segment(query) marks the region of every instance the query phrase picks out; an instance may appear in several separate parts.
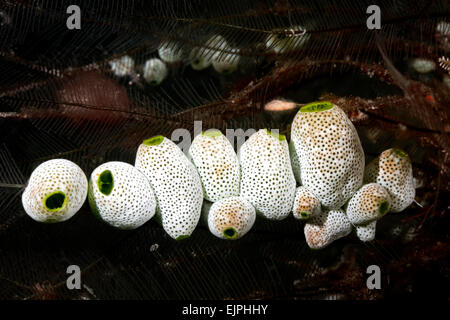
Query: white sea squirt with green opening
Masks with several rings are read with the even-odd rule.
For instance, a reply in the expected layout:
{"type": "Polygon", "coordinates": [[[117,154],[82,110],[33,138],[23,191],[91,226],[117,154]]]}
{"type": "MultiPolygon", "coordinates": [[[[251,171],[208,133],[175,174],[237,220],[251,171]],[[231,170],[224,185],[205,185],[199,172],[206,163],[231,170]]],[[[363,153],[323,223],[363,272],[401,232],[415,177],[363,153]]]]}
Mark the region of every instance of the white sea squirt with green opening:
{"type": "Polygon", "coordinates": [[[38,222],[53,223],[65,221],[69,219],[79,211],[86,199],[88,191],[88,183],[87,178],[83,171],[77,164],[65,159],[53,159],[40,164],[32,173],[25,189],[22,195],[22,203],[26,213],[32,218],[38,222]]]}
{"type": "Polygon", "coordinates": [[[125,162],[112,161],[103,164],[98,167],[92,172],[89,183],[89,192],[88,197],[91,211],[107,224],[120,229],[135,229],[141,226],[154,216],[156,207],[156,199],[153,190],[147,177],[135,167],[125,162]]]}
{"type": "Polygon", "coordinates": [[[387,190],[379,184],[374,183],[370,183],[362,186],[352,197],[347,204],[346,213],[351,223],[355,225],[364,225],[381,218],[389,211],[392,200],[387,190]]]}
{"type": "Polygon", "coordinates": [[[307,104],[300,109],[293,121],[291,131],[291,138],[300,161],[302,184],[318,198],[323,206],[330,209],[338,209],[362,186],[364,171],[364,152],[357,131],[350,120],[342,109],[332,103],[323,101],[307,104]]]}
{"type": "Polygon", "coordinates": [[[364,174],[364,178],[365,182],[375,182],[384,187],[388,192],[391,198],[390,212],[400,212],[406,209],[414,201],[415,195],[415,190],[413,176],[412,166],[410,158],[406,152],[397,148],[392,148],[382,152],[378,157],[373,160],[368,164],[364,174]]]}
{"type": "Polygon", "coordinates": [[[156,86],[162,83],[165,78],[166,78],[168,74],[168,70],[166,65],[164,62],[157,58],[154,58],[147,60],[144,66],[143,71],[143,77],[148,84],[152,86],[156,86]]]}
{"type": "Polygon", "coordinates": [[[157,217],[162,223],[164,229],[170,237],[179,240],[189,237],[197,226],[200,218],[203,199],[203,192],[200,178],[194,166],[178,146],[170,140],[162,136],[155,136],[143,142],[139,147],[137,152],[135,165],[137,169],[144,173],[150,181],[156,196],[157,202],[157,217]]]}
{"type": "Polygon", "coordinates": [[[293,208],[293,214],[294,218],[299,219],[308,219],[315,216],[319,215],[321,212],[321,205],[318,199],[308,189],[303,186],[299,186],[296,190],[295,198],[293,208]]]}
{"type": "Polygon", "coordinates": [[[250,231],[254,224],[256,217],[256,211],[249,201],[242,197],[236,196],[224,198],[214,203],[210,206],[207,206],[207,208],[203,214],[205,214],[204,220],[207,222],[208,228],[213,235],[221,239],[234,240],[241,238],[250,231]]]}

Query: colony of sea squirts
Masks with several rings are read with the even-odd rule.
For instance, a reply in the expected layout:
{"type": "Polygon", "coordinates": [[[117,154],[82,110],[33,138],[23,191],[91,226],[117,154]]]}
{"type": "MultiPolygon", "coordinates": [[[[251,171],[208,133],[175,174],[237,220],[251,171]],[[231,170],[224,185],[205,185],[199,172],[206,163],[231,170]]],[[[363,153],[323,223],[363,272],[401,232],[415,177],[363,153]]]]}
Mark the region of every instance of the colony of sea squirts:
{"type": "Polygon", "coordinates": [[[300,108],[292,123],[291,142],[282,134],[262,129],[253,134],[237,151],[219,130],[206,131],[195,137],[187,156],[175,143],[163,136],[156,136],[144,141],[137,150],[135,165],[119,162],[109,162],[101,165],[92,172],[89,183],[81,168],[69,160],[55,159],[42,163],[33,172],[21,198],[27,215],[40,222],[53,223],[67,220],[79,211],[88,196],[92,212],[111,226],[124,229],[136,229],[155,216],[169,236],[177,240],[188,238],[196,228],[200,221],[204,222],[212,234],[221,239],[236,240],[249,233],[256,219],[283,220],[292,213],[294,218],[305,221],[304,233],[307,244],[313,249],[323,248],[340,238],[347,236],[354,230],[361,242],[375,239],[377,221],[387,213],[403,211],[414,201],[415,192],[410,157],[403,151],[395,148],[386,150],[365,167],[364,154],[356,129],[343,110],[332,102],[322,101],[308,104],[300,108]]]}

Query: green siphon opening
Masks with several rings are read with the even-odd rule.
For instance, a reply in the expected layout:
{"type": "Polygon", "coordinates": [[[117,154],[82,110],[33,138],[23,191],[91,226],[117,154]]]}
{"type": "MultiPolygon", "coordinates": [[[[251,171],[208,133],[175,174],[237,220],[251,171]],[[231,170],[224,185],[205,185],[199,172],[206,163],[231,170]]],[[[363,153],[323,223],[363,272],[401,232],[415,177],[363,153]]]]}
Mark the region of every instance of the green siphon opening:
{"type": "Polygon", "coordinates": [[[300,108],[300,112],[305,112],[303,113],[312,112],[319,112],[331,109],[334,105],[330,102],[326,101],[323,101],[319,102],[315,102],[307,104],[304,106],[300,108]]]}
{"type": "Polygon", "coordinates": [[[221,134],[223,133],[219,130],[213,129],[211,129],[205,132],[204,130],[201,134],[209,137],[215,137],[223,135],[221,134]]]}
{"type": "Polygon", "coordinates": [[[112,191],[114,186],[114,179],[112,174],[110,170],[104,170],[100,175],[97,181],[97,186],[101,193],[105,195],[109,195],[112,191]]]}
{"type": "Polygon", "coordinates": [[[378,210],[380,215],[384,215],[388,212],[390,205],[389,201],[385,200],[380,203],[379,208],[378,210]]]}
{"type": "Polygon", "coordinates": [[[393,148],[393,153],[400,157],[400,158],[404,158],[408,157],[408,154],[402,150],[397,148],[393,148]]]}
{"type": "Polygon", "coordinates": [[[286,140],[286,138],[283,134],[279,134],[274,132],[269,131],[271,130],[265,129],[268,134],[276,138],[281,141],[282,141],[286,140]]]}
{"type": "Polygon", "coordinates": [[[164,139],[164,137],[160,135],[158,135],[143,141],[143,144],[146,145],[150,146],[154,146],[158,145],[162,143],[164,139]]]}
{"type": "Polygon", "coordinates": [[[54,212],[59,210],[65,207],[66,203],[66,197],[63,191],[55,191],[47,196],[44,201],[45,205],[46,208],[50,211],[54,212]]]}
{"type": "Polygon", "coordinates": [[[224,237],[228,239],[232,239],[236,238],[237,234],[236,230],[232,227],[231,227],[224,229],[223,234],[224,237]]]}
{"type": "Polygon", "coordinates": [[[176,240],[178,241],[183,240],[189,238],[189,235],[181,235],[177,237],[176,240]]]}

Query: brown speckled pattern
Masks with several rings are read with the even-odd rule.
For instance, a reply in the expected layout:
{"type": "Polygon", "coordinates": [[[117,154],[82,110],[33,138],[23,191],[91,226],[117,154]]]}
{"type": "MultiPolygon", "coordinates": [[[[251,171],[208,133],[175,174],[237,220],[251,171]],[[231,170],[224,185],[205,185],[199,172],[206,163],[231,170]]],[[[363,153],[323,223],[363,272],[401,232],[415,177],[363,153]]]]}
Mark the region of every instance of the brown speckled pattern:
{"type": "Polygon", "coordinates": [[[204,198],[208,200],[214,202],[224,198],[239,195],[240,170],[238,158],[233,147],[227,138],[222,134],[218,136],[210,136],[199,134],[194,139],[189,149],[189,155],[199,174],[202,183],[204,194],[204,198]]]}
{"type": "Polygon", "coordinates": [[[383,201],[387,201],[389,204],[392,202],[388,192],[385,188],[380,185],[376,183],[369,183],[360,188],[356,194],[351,198],[348,204],[346,211],[348,217],[351,223],[358,225],[359,224],[364,224],[381,218],[384,214],[380,214],[379,209],[380,205],[383,201]]]}
{"type": "Polygon", "coordinates": [[[305,225],[304,232],[307,243],[311,249],[320,249],[325,247],[337,239],[347,236],[352,231],[352,226],[344,211],[339,209],[340,210],[335,210],[325,211],[308,221],[305,225]]]}
{"type": "Polygon", "coordinates": [[[321,206],[319,201],[308,189],[303,186],[297,187],[294,203],[293,210],[293,214],[295,218],[300,219],[307,219],[319,215],[321,211],[321,206]],[[305,212],[307,213],[307,217],[303,217],[300,213],[305,212]]]}
{"type": "Polygon", "coordinates": [[[392,200],[391,207],[391,212],[400,212],[407,208],[413,201],[415,196],[415,192],[411,162],[409,156],[404,156],[400,155],[393,149],[389,149],[382,152],[379,156],[369,163],[365,171],[364,182],[375,182],[386,188],[390,195],[392,200]]]}
{"type": "Polygon", "coordinates": [[[208,216],[208,227],[212,234],[220,238],[225,239],[223,235],[224,230],[231,227],[234,228],[237,234],[234,239],[238,239],[245,235],[252,227],[255,221],[256,213],[254,208],[249,201],[241,197],[229,197],[215,202],[210,208],[208,216]]]}
{"type": "Polygon", "coordinates": [[[335,105],[331,109],[318,112],[298,112],[292,124],[291,137],[300,160],[302,184],[315,194],[323,206],[332,209],[340,208],[362,185],[364,169],[364,153],[356,130],[344,111],[335,105]]]}

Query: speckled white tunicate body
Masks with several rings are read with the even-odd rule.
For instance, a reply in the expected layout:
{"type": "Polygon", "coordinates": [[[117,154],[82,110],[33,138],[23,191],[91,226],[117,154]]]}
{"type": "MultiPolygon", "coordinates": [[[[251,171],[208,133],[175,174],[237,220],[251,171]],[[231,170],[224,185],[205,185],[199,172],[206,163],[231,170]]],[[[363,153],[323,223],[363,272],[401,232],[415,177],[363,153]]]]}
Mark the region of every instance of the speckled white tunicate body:
{"type": "Polygon", "coordinates": [[[434,71],[436,68],[436,63],[433,61],[428,59],[420,58],[414,58],[416,59],[412,59],[410,63],[412,67],[416,72],[424,74],[427,73],[434,71]]]}
{"type": "Polygon", "coordinates": [[[308,189],[303,186],[299,186],[301,187],[297,187],[294,202],[293,209],[292,209],[294,217],[298,219],[307,219],[319,215],[321,211],[321,205],[319,201],[308,189]]]}
{"type": "Polygon", "coordinates": [[[241,167],[241,196],[249,200],[256,209],[257,213],[268,219],[275,220],[280,220],[286,218],[291,212],[296,190],[296,182],[292,171],[289,154],[288,145],[284,136],[271,133],[265,129],[261,129],[250,137],[241,147],[238,155],[241,167]]]}
{"type": "Polygon", "coordinates": [[[114,73],[117,76],[121,77],[129,75],[131,75],[134,73],[135,63],[133,59],[130,56],[126,55],[119,58],[113,60],[109,62],[111,69],[114,73]]]}
{"type": "Polygon", "coordinates": [[[191,65],[193,69],[200,70],[205,68],[212,64],[214,69],[221,74],[229,74],[233,72],[237,69],[240,59],[239,50],[235,48],[230,47],[227,41],[221,35],[214,35],[206,41],[204,47],[199,48],[197,47],[193,49],[190,55],[191,65]]]}
{"type": "Polygon", "coordinates": [[[347,236],[352,231],[352,226],[344,211],[340,209],[336,210],[326,210],[317,216],[310,219],[305,225],[304,232],[307,243],[311,249],[320,249],[325,247],[337,239],[347,236]]]}
{"type": "Polygon", "coordinates": [[[178,44],[174,42],[168,41],[162,42],[158,49],[158,54],[161,59],[162,60],[167,63],[176,63],[182,60],[183,56],[183,51],[182,47],[178,44]]]}
{"type": "Polygon", "coordinates": [[[387,190],[377,183],[370,183],[362,186],[349,201],[346,209],[346,213],[351,223],[357,225],[362,224],[366,224],[382,217],[389,211],[391,202],[390,196],[387,190]]]}
{"type": "Polygon", "coordinates": [[[245,235],[253,226],[256,218],[256,211],[249,201],[241,197],[231,197],[222,199],[216,202],[212,205],[207,213],[207,221],[210,232],[217,237],[223,239],[238,239],[245,235]]]}
{"type": "Polygon", "coordinates": [[[168,73],[168,70],[164,62],[157,58],[153,58],[148,60],[147,60],[144,66],[143,75],[144,78],[147,83],[154,86],[160,84],[166,77],[168,73]]]}
{"type": "Polygon", "coordinates": [[[191,235],[198,223],[200,217],[203,199],[203,192],[200,178],[194,166],[189,160],[178,146],[170,140],[161,136],[157,136],[143,142],[139,147],[137,153],[135,166],[147,176],[154,190],[157,200],[157,214],[161,217],[163,229],[174,239],[182,239],[191,235]]]}
{"type": "Polygon", "coordinates": [[[34,170],[22,195],[22,204],[27,214],[36,221],[52,223],[55,222],[61,222],[69,219],[79,211],[85,201],[88,191],[88,182],[86,176],[80,167],[76,164],[68,160],[62,159],[52,159],[41,164],[34,170]]]}
{"type": "Polygon", "coordinates": [[[134,229],[140,227],[154,216],[156,207],[156,199],[149,181],[145,175],[133,166],[127,163],[114,161],[102,164],[93,171],[90,178],[89,187],[89,203],[93,212],[109,225],[122,229],[134,229]]]}
{"type": "Polygon", "coordinates": [[[415,191],[411,161],[409,157],[406,153],[399,149],[392,148],[384,151],[376,158],[368,164],[365,171],[364,180],[366,183],[375,182],[384,187],[388,192],[392,200],[390,210],[392,212],[399,212],[405,209],[414,201],[415,191]]]}
{"type": "Polygon", "coordinates": [[[210,201],[214,202],[224,198],[239,195],[240,170],[238,158],[234,149],[229,140],[219,131],[217,130],[211,131],[203,132],[195,137],[189,149],[189,155],[197,170],[201,180],[204,193],[204,198],[210,201]]]}
{"type": "Polygon", "coordinates": [[[213,56],[212,63],[214,69],[219,73],[227,75],[233,73],[237,68],[239,64],[240,59],[239,50],[231,47],[225,47],[223,52],[218,52],[213,56]]]}
{"type": "Polygon", "coordinates": [[[302,184],[318,198],[323,206],[329,209],[338,209],[362,186],[364,170],[364,153],[356,130],[344,111],[337,106],[329,102],[317,102],[303,106],[294,118],[291,130],[291,138],[300,161],[301,175],[302,184]]]}
{"type": "Polygon", "coordinates": [[[364,242],[366,242],[371,241],[375,239],[376,231],[376,225],[377,221],[373,221],[363,226],[355,226],[356,234],[359,239],[364,242]]]}
{"type": "Polygon", "coordinates": [[[221,50],[228,46],[227,42],[222,36],[218,35],[214,35],[206,41],[204,47],[194,47],[191,51],[189,58],[191,66],[194,70],[202,70],[210,66],[212,63],[213,58],[219,50],[221,50]]]}
{"type": "Polygon", "coordinates": [[[196,47],[191,50],[189,57],[190,64],[193,69],[196,70],[202,70],[208,68],[211,64],[212,63],[211,58],[206,55],[204,49],[197,47],[196,47]]]}

